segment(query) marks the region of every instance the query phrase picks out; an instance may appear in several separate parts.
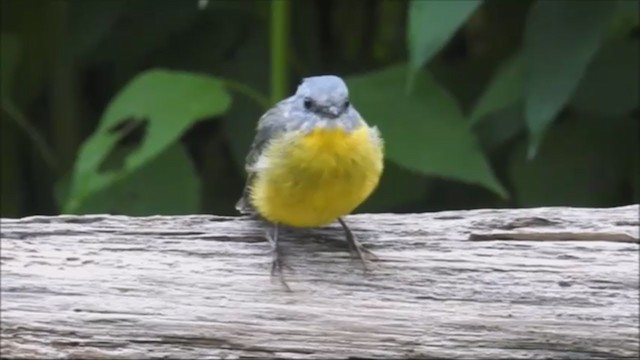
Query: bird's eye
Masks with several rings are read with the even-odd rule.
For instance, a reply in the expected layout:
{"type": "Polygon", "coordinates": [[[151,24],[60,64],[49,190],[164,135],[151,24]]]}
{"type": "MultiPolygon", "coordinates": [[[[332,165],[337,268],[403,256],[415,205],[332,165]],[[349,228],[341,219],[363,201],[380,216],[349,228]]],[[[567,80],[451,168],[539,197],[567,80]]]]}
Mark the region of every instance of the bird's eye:
{"type": "Polygon", "coordinates": [[[307,98],[304,101],[304,106],[307,110],[311,109],[311,108],[313,104],[311,99],[307,98]]]}
{"type": "Polygon", "coordinates": [[[344,107],[345,109],[349,107],[350,106],[350,102],[347,100],[346,102],[345,100],[344,107]]]}

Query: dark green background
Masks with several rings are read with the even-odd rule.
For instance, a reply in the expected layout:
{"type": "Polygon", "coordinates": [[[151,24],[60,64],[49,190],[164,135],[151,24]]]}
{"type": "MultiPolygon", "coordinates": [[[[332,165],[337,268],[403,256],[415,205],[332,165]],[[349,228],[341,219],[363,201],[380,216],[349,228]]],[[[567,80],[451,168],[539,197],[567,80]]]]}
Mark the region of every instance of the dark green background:
{"type": "Polygon", "coordinates": [[[605,207],[639,202],[638,170],[638,2],[633,0],[569,1],[426,0],[418,1],[326,1],[68,0],[2,0],[1,85],[2,115],[2,213],[2,217],[66,213],[111,213],[135,215],[204,213],[231,214],[244,182],[243,162],[259,116],[274,102],[290,95],[302,77],[321,74],[338,74],[348,82],[353,103],[370,124],[378,125],[386,141],[386,168],[379,189],[358,211],[400,212],[487,207],[517,207],[563,205],[605,207]]]}

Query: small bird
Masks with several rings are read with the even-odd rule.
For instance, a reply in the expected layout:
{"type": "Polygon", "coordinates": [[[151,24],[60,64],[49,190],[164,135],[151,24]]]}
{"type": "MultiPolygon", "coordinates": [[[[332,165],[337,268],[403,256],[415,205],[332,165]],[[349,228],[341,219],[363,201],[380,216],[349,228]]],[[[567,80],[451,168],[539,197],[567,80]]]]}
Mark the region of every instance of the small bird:
{"type": "Polygon", "coordinates": [[[282,283],[282,262],[278,242],[278,230],[280,225],[298,228],[312,228],[327,225],[337,220],[343,228],[350,251],[356,253],[366,270],[365,253],[375,259],[375,255],[358,242],[342,217],[350,213],[368,197],[377,186],[383,170],[383,141],[377,127],[371,127],[365,122],[349,100],[348,88],[341,78],[332,75],[303,78],[294,95],[281,101],[262,115],[258,122],[256,135],[246,159],[247,181],[242,195],[235,208],[243,214],[256,214],[273,225],[271,234],[267,231],[267,237],[273,248],[271,267],[272,277],[278,270],[282,283]]]}

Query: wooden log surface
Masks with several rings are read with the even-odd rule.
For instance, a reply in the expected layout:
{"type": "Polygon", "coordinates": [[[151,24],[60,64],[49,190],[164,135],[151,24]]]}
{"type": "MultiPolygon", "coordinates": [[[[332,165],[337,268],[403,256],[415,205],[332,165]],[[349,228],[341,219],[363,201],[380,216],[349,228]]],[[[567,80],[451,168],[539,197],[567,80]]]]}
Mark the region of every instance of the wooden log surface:
{"type": "Polygon", "coordinates": [[[1,220],[1,349],[3,357],[46,358],[377,358],[629,358],[638,357],[639,262],[638,205],[598,209],[574,208],[492,209],[414,214],[364,214],[346,218],[360,241],[380,257],[366,276],[349,255],[338,224],[315,230],[288,230],[281,233],[287,264],[293,269],[284,273],[293,292],[287,292],[269,278],[270,246],[264,239],[262,222],[248,218],[201,215],[137,217],[99,215],[39,217],[1,220]]]}

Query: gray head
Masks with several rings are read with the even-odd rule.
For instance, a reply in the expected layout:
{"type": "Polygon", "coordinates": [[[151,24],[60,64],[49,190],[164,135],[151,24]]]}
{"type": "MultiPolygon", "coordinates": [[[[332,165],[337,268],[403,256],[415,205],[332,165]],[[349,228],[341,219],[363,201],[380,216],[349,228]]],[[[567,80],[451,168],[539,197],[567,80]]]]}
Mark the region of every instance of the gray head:
{"type": "Polygon", "coordinates": [[[347,86],[341,78],[333,75],[328,75],[324,76],[320,76],[305,78],[299,86],[295,95],[296,100],[300,102],[302,107],[307,111],[311,112],[320,117],[334,119],[339,117],[350,110],[349,95],[347,86]]]}

